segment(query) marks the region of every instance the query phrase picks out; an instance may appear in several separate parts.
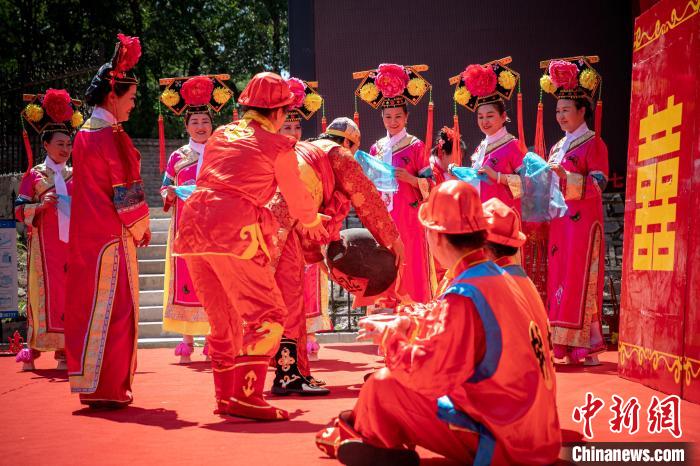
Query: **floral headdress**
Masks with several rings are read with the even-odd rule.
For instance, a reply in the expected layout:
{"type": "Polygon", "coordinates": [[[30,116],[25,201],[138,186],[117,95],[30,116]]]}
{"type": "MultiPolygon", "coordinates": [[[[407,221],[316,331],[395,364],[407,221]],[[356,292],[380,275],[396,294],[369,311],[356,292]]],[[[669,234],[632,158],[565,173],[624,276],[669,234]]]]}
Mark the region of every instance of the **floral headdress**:
{"type": "Polygon", "coordinates": [[[546,153],[544,134],[542,93],[552,94],[556,99],[585,99],[594,104],[597,92],[598,97],[595,107],[594,127],[597,137],[600,137],[602,122],[602,100],[601,96],[602,78],[590,64],[599,62],[599,56],[579,56],[540,61],[540,68],[546,70],[540,79],[541,94],[538,105],[534,148],[535,152],[544,157],[546,153]]]}
{"type": "Polygon", "coordinates": [[[439,151],[443,153],[443,148],[444,144],[448,141],[453,143],[453,148],[455,140],[460,137],[459,136],[454,129],[445,126],[440,130],[439,137],[437,144],[439,151]]]}
{"type": "Polygon", "coordinates": [[[218,114],[226,104],[233,96],[233,92],[226,82],[231,78],[227,73],[217,75],[206,75],[191,77],[164,78],[159,80],[162,91],[159,100],[176,115],[213,112],[218,114]]]}
{"type": "Polygon", "coordinates": [[[459,104],[473,112],[481,105],[499,101],[510,100],[518,84],[520,77],[519,73],[507,66],[511,61],[511,57],[506,57],[499,60],[494,60],[483,65],[477,64],[471,64],[460,74],[451,78],[449,83],[456,86],[453,98],[459,104]]]}
{"type": "Polygon", "coordinates": [[[585,98],[591,102],[595,99],[595,95],[600,86],[602,79],[591,65],[599,60],[597,56],[584,57],[585,56],[546,60],[540,63],[540,67],[546,71],[540,79],[540,88],[546,93],[551,94],[558,99],[574,99],[585,98]]]}
{"type": "Polygon", "coordinates": [[[431,88],[431,84],[419,73],[429,70],[427,65],[420,65],[406,66],[394,64],[382,64],[375,70],[353,73],[353,79],[362,79],[355,92],[356,96],[375,109],[401,106],[410,103],[415,106],[431,88]]]}
{"type": "Polygon", "coordinates": [[[308,120],[324,105],[324,99],[317,92],[318,83],[306,81],[293,77],[286,80],[289,87],[296,98],[287,114],[286,121],[301,121],[301,119],[308,120]]]}
{"type": "MultiPolygon", "coordinates": [[[[65,89],[50,89],[43,94],[24,94],[23,99],[27,104],[20,113],[22,119],[39,134],[50,132],[62,132],[72,135],[83,123],[83,116],[79,110],[82,102],[76,99],[72,99],[65,89]]],[[[23,137],[28,159],[28,170],[33,166],[33,154],[27,132],[23,125],[23,137]]]]}

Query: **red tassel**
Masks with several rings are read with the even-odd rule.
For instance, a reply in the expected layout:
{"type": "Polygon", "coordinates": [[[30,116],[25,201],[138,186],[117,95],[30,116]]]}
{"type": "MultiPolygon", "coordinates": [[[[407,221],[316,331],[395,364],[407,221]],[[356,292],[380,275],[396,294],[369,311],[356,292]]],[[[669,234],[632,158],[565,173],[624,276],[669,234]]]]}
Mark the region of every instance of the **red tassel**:
{"type": "Polygon", "coordinates": [[[159,145],[159,156],[160,164],[159,162],[160,172],[164,172],[166,163],[165,154],[165,142],[164,127],[164,123],[162,115],[158,115],[158,120],[159,145]]]}
{"type": "Polygon", "coordinates": [[[321,121],[321,132],[324,133],[326,132],[327,126],[327,120],[325,116],[322,116],[321,121]]]}
{"type": "Polygon", "coordinates": [[[523,117],[523,111],[522,94],[518,91],[517,98],[517,106],[518,134],[519,144],[523,151],[527,151],[527,146],[525,142],[524,124],[523,117]]]}
{"type": "Polygon", "coordinates": [[[459,120],[456,112],[453,117],[453,130],[455,135],[454,140],[452,145],[453,149],[452,154],[452,159],[451,163],[455,164],[457,166],[461,166],[462,164],[461,146],[460,142],[461,138],[460,135],[459,120]]]}
{"type": "Polygon", "coordinates": [[[427,114],[426,135],[424,147],[425,154],[424,155],[424,160],[429,160],[430,154],[432,147],[433,136],[434,114],[434,105],[431,100],[428,104],[427,114]]]}
{"type": "Polygon", "coordinates": [[[239,120],[239,115],[238,111],[236,107],[234,107],[233,110],[233,121],[235,121],[239,120]]]}
{"type": "Polygon", "coordinates": [[[33,152],[27,131],[23,128],[22,134],[25,150],[27,155],[28,165],[26,170],[25,175],[29,173],[34,164],[33,152]]]}
{"type": "Polygon", "coordinates": [[[602,100],[599,100],[596,105],[595,113],[594,118],[594,130],[598,138],[602,137],[601,136],[602,126],[602,115],[603,107],[602,100]]]}
{"type": "Polygon", "coordinates": [[[355,113],[354,111],[353,119],[358,128],[360,127],[359,114],[357,111],[355,113]]]}
{"type": "Polygon", "coordinates": [[[546,149],[544,137],[543,122],[543,104],[541,101],[538,105],[536,121],[536,130],[534,144],[534,151],[539,155],[546,160],[546,149]]]}

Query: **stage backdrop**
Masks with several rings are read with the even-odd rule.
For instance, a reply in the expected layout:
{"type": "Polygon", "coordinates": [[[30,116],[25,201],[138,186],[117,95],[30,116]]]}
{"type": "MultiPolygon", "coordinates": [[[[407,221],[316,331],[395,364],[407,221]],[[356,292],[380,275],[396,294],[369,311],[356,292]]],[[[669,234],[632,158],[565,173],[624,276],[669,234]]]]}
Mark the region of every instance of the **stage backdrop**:
{"type": "MultiPolygon", "coordinates": [[[[458,74],[470,63],[481,63],[512,55],[512,68],[521,73],[524,102],[524,119],[527,145],[533,145],[536,110],[539,93],[540,59],[585,55],[600,55],[600,62],[594,65],[603,77],[604,116],[602,136],[608,145],[610,157],[611,190],[622,190],[626,165],[633,20],[637,2],[598,0],[575,2],[548,0],[531,1],[509,0],[494,2],[456,0],[352,0],[289,0],[290,68],[292,75],[319,82],[319,91],[326,100],[326,114],[329,120],[338,116],[352,116],[354,109],[353,93],[359,82],[352,79],[352,72],[371,69],[383,62],[394,62],[406,65],[427,64],[431,69],[422,75],[432,83],[435,106],[435,131],[444,125],[452,126],[454,87],[449,85],[449,78],[458,74]]],[[[385,134],[378,113],[362,102],[358,101],[364,150],[385,134]]],[[[459,113],[462,134],[471,152],[483,137],[477,128],[474,114],[460,106],[459,113]]],[[[546,141],[548,149],[563,135],[554,118],[555,99],[548,95],[544,97],[546,141]]],[[[411,107],[408,131],[424,140],[427,96],[415,107],[411,107]]],[[[317,119],[304,124],[305,137],[309,137],[320,128],[317,119]]],[[[516,135],[517,127],[514,96],[509,112],[512,119],[508,129],[516,135]]]]}
{"type": "Polygon", "coordinates": [[[698,77],[700,73],[700,0],[662,0],[638,18],[635,25],[625,222],[619,352],[619,375],[669,393],[676,394],[695,402],[700,402],[700,159],[698,152],[700,121],[698,77]]]}

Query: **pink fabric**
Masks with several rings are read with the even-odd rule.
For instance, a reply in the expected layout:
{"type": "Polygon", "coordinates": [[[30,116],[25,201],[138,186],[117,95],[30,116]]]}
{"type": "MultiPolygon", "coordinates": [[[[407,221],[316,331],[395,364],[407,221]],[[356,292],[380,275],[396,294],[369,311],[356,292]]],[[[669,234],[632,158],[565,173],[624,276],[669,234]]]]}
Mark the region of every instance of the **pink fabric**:
{"type": "Polygon", "coordinates": [[[602,196],[599,186],[590,173],[595,172],[607,177],[608,171],[607,147],[594,137],[566,154],[561,164],[567,171],[580,174],[586,178],[583,199],[567,201],[567,214],[563,217],[554,220],[550,223],[547,291],[549,316],[551,325],[572,328],[581,328],[584,315],[586,283],[589,275],[592,243],[595,230],[600,229],[600,255],[598,277],[597,304],[599,312],[602,308],[602,302],[604,278],[604,246],[602,196]]]}
{"type": "MultiPolygon", "coordinates": [[[[182,257],[177,256],[172,258],[173,262],[174,285],[175,295],[171,298],[173,303],[178,305],[193,306],[200,306],[201,304],[197,295],[185,261],[182,257]]],[[[174,186],[181,186],[195,183],[196,175],[197,159],[188,165],[180,167],[178,165],[183,165],[183,160],[187,156],[179,149],[172,153],[168,161],[165,174],[166,178],[170,178],[174,186]]],[[[179,197],[175,201],[175,205],[172,222],[173,230],[171,238],[175,238],[179,229],[178,226],[182,213],[184,202],[179,197]]],[[[161,192],[166,188],[163,185],[161,192]]]]}
{"type": "Polygon", "coordinates": [[[316,317],[321,315],[322,311],[320,303],[320,291],[319,289],[320,271],[318,264],[312,264],[305,267],[304,274],[304,283],[303,287],[304,291],[304,302],[305,318],[311,318],[316,317]]]}
{"type": "MultiPolygon", "coordinates": [[[[521,167],[524,156],[524,152],[520,148],[517,139],[512,139],[511,141],[485,155],[483,166],[488,166],[503,175],[508,174],[515,174],[521,167]]],[[[520,211],[520,201],[515,199],[506,185],[482,181],[480,185],[480,195],[482,202],[495,197],[499,199],[510,207],[513,207],[520,211]]]]}
{"type": "Polygon", "coordinates": [[[194,350],[193,346],[184,342],[180,342],[176,347],[174,352],[176,356],[190,356],[194,351],[194,350]]]}
{"type": "Polygon", "coordinates": [[[32,362],[34,358],[32,356],[32,352],[29,348],[24,348],[18,352],[15,360],[19,363],[32,362]]]}
{"type": "MultiPolygon", "coordinates": [[[[432,295],[430,281],[430,274],[429,257],[425,232],[418,220],[418,207],[423,201],[422,195],[418,189],[405,182],[398,181],[399,189],[394,195],[391,216],[396,225],[405,248],[405,265],[403,271],[403,284],[404,288],[415,302],[426,303],[431,299],[432,295]]],[[[422,171],[431,167],[424,150],[424,143],[417,138],[413,138],[411,144],[399,150],[392,152],[392,166],[406,169],[410,174],[417,176],[422,171]]],[[[379,151],[378,142],[370,148],[370,155],[377,155],[379,151]]]]}
{"type": "MultiPolygon", "coordinates": [[[[30,229],[30,241],[39,241],[41,254],[41,261],[43,265],[44,289],[40,290],[29,289],[29,293],[41,293],[45,298],[46,322],[46,333],[64,333],[64,309],[66,298],[66,278],[65,271],[68,258],[68,244],[59,240],[58,216],[56,207],[53,207],[33,219],[33,225],[30,229]]],[[[33,203],[40,203],[42,198],[49,193],[56,193],[55,185],[40,193],[36,190],[42,184],[47,182],[47,170],[43,164],[30,170],[29,174],[23,178],[18,193],[21,199],[26,199],[33,203]]],[[[71,196],[73,189],[73,181],[72,177],[65,181],[68,192],[71,196]]],[[[18,220],[23,221],[22,207],[18,207],[16,213],[18,220]]],[[[31,313],[39,310],[30,309],[31,313]]]]}

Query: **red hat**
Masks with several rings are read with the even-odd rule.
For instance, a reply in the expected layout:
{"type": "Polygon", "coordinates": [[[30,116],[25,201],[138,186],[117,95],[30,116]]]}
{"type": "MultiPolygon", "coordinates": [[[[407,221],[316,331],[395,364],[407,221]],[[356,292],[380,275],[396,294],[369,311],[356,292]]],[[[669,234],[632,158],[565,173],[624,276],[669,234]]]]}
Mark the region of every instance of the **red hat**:
{"type": "Polygon", "coordinates": [[[238,98],[238,103],[244,106],[250,107],[267,108],[275,108],[288,106],[295,102],[296,97],[285,80],[277,74],[269,72],[263,72],[255,75],[249,82],[238,98]]]}
{"type": "Polygon", "coordinates": [[[441,184],[431,192],[427,202],[420,206],[418,214],[419,220],[425,227],[444,234],[464,234],[487,230],[488,224],[481,205],[479,194],[474,187],[462,181],[450,180],[441,184]]]}
{"type": "Polygon", "coordinates": [[[515,210],[509,207],[497,198],[492,198],[483,203],[483,210],[488,219],[489,227],[489,232],[487,237],[487,241],[498,244],[517,248],[523,245],[526,241],[526,237],[521,230],[521,223],[518,215],[515,210]]]}

